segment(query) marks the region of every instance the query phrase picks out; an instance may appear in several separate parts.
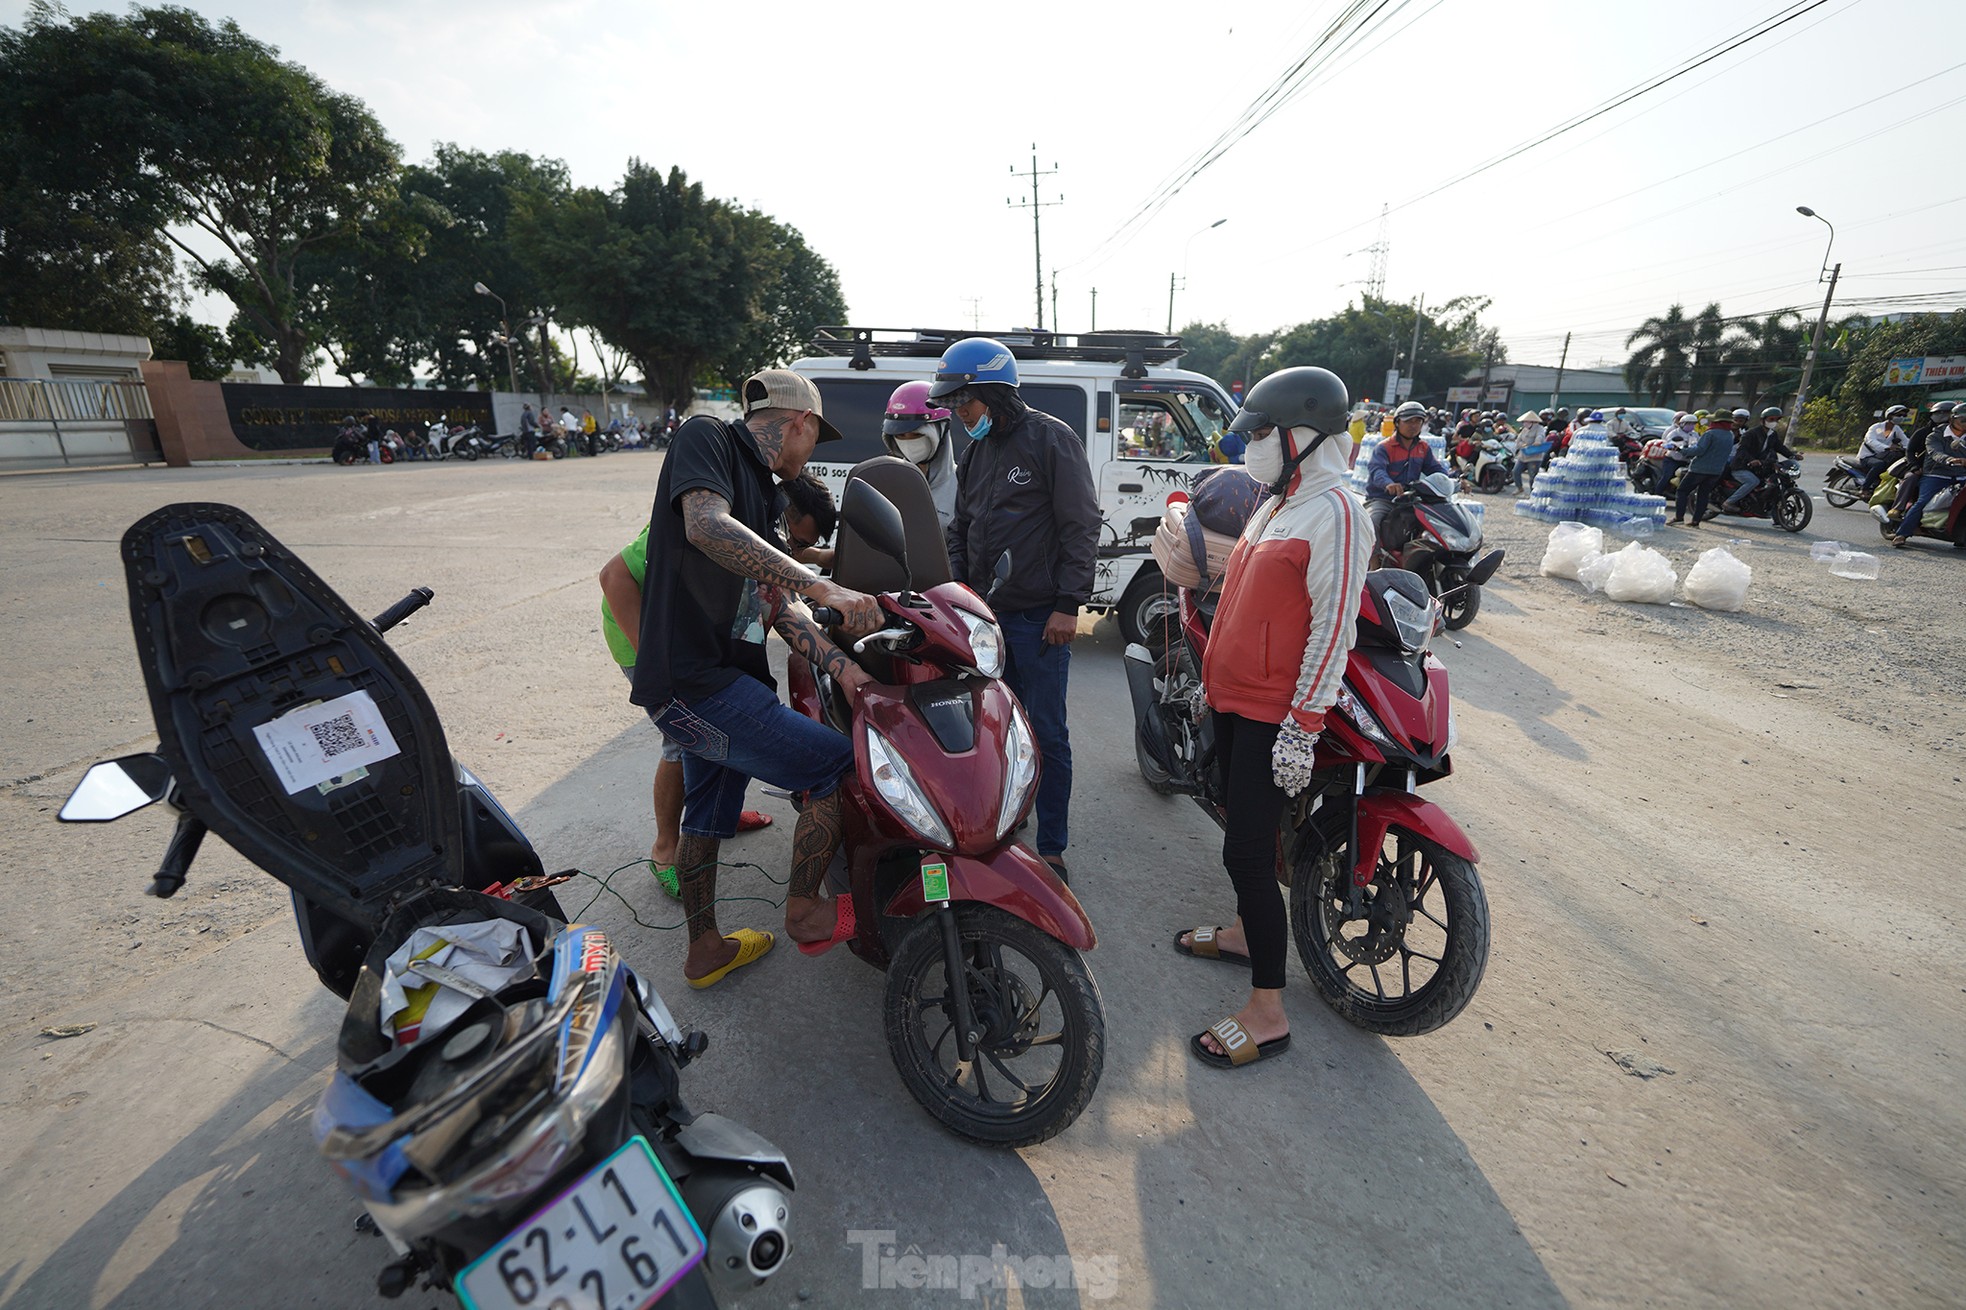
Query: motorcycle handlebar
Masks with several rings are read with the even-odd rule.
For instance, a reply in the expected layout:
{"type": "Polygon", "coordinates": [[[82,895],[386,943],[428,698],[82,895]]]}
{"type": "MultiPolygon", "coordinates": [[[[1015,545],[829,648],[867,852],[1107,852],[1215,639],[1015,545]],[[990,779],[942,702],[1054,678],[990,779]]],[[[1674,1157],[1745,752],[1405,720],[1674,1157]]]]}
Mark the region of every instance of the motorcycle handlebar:
{"type": "Polygon", "coordinates": [[[180,815],[177,826],[160,867],[154,877],[147,894],[160,898],[171,898],[182,886],[207,830],[206,825],[192,814],[185,813],[180,815]]]}
{"type": "Polygon", "coordinates": [[[419,586],[372,620],[373,625],[380,633],[385,633],[431,602],[434,596],[433,590],[419,586]]]}
{"type": "Polygon", "coordinates": [[[845,620],[843,615],[837,610],[831,607],[823,606],[817,606],[812,609],[813,620],[824,627],[834,627],[843,626],[845,620]]]}

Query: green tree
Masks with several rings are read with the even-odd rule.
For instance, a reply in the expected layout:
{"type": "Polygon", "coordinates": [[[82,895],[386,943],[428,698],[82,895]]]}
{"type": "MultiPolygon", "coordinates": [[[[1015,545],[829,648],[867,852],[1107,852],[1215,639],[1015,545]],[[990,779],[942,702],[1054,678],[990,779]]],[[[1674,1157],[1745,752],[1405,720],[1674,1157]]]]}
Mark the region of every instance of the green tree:
{"type": "Polygon", "coordinates": [[[287,382],[299,382],[315,349],[309,318],[318,312],[319,290],[303,274],[303,266],[318,249],[355,238],[393,195],[399,152],[359,100],[338,94],[227,19],[216,26],[190,10],[162,5],[72,19],[46,0],[36,0],[22,28],[0,30],[0,136],[14,137],[23,182],[40,201],[70,210],[85,205],[126,232],[158,234],[180,250],[201,284],[228,297],[287,382]]]}
{"type": "Polygon", "coordinates": [[[1625,344],[1628,349],[1637,346],[1624,367],[1626,385],[1633,393],[1646,396],[1657,406],[1669,405],[1683,386],[1690,387],[1693,340],[1693,323],[1685,317],[1682,305],[1673,304],[1665,314],[1648,318],[1628,336],[1625,344]]]}
{"type": "Polygon", "coordinates": [[[1799,314],[1790,309],[1740,324],[1727,346],[1726,361],[1749,409],[1754,410],[1792,398],[1799,379],[1799,368],[1806,346],[1806,332],[1799,314]]]}
{"type": "MultiPolygon", "coordinates": [[[[1415,306],[1382,301],[1369,295],[1335,315],[1299,324],[1276,335],[1245,380],[1248,386],[1276,369],[1313,364],[1331,370],[1345,380],[1354,397],[1379,395],[1386,371],[1396,365],[1415,378],[1414,396],[1440,395],[1482,366],[1485,334],[1479,319],[1489,300],[1476,296],[1459,296],[1422,316],[1418,365],[1407,359],[1413,340],[1415,306]]],[[[1496,345],[1493,363],[1506,363],[1506,351],[1496,345]]]]}
{"type": "Polygon", "coordinates": [[[1728,353],[1727,324],[1717,303],[1709,303],[1692,322],[1686,408],[1692,409],[1703,400],[1707,406],[1712,406],[1726,389],[1731,370],[1728,353]]]}
{"type": "Polygon", "coordinates": [[[806,248],[796,232],[709,196],[675,167],[665,173],[632,159],[621,182],[609,192],[584,187],[549,205],[533,195],[519,199],[512,224],[519,247],[555,295],[560,323],[591,328],[635,362],[653,399],[686,409],[698,380],[730,376],[778,359],[821,322],[846,317],[833,269],[806,248]]]}
{"type": "MultiPolygon", "coordinates": [[[[1894,403],[1925,408],[1933,388],[1884,385],[1889,363],[1894,358],[1966,354],[1966,309],[1943,314],[1922,314],[1894,322],[1845,321],[1837,341],[1849,353],[1839,386],[1815,385],[1817,393],[1835,399],[1832,417],[1804,433],[1805,438],[1831,445],[1854,445],[1878,411],[1894,403]]],[[[1814,416],[1818,404],[1812,401],[1808,408],[1814,416]]],[[[1826,362],[1819,358],[1818,369],[1823,370],[1826,362]]]]}
{"type": "Polygon", "coordinates": [[[1226,385],[1234,380],[1224,375],[1223,367],[1241,348],[1243,341],[1222,323],[1191,322],[1181,328],[1179,334],[1185,351],[1179,363],[1180,367],[1217,379],[1226,385]]]}

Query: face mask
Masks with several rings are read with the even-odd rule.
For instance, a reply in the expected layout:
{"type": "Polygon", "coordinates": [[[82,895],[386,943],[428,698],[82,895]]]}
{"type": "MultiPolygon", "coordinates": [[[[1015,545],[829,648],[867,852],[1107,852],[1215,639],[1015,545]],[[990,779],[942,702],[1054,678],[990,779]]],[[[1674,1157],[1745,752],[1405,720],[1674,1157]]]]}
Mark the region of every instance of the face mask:
{"type": "MultiPolygon", "coordinates": [[[[992,421],[987,411],[975,428],[963,423],[965,433],[972,439],[980,440],[988,436],[992,428],[992,421]]],[[[962,422],[959,417],[957,422],[962,422]]]]}
{"type": "Polygon", "coordinates": [[[1273,483],[1282,475],[1285,458],[1283,447],[1282,433],[1279,429],[1265,439],[1249,441],[1245,453],[1245,469],[1255,479],[1266,486],[1273,483]]]}
{"type": "Polygon", "coordinates": [[[939,446],[937,439],[931,435],[909,435],[895,438],[895,444],[902,456],[919,465],[929,462],[935,455],[939,446]]]}

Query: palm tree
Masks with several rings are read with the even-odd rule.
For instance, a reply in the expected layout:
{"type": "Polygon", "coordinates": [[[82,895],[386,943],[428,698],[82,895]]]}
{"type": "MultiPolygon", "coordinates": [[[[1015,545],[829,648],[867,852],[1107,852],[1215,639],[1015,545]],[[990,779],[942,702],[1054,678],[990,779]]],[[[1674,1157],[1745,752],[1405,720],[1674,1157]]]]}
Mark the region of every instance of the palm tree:
{"type": "Polygon", "coordinates": [[[1625,365],[1624,374],[1628,388],[1635,394],[1646,394],[1655,405],[1666,405],[1688,373],[1693,324],[1685,318],[1682,305],[1673,304],[1665,315],[1648,318],[1626,339],[1626,348],[1643,341],[1625,365]]]}
{"type": "Polygon", "coordinates": [[[1730,367],[1725,361],[1726,341],[1726,325],[1718,303],[1709,303],[1693,322],[1691,332],[1691,361],[1688,374],[1686,408],[1692,410],[1703,396],[1707,405],[1712,406],[1726,388],[1730,367]]]}
{"type": "Polygon", "coordinates": [[[1739,325],[1737,333],[1728,344],[1726,358],[1741,389],[1746,407],[1753,409],[1793,395],[1799,376],[1799,365],[1806,346],[1806,330],[1797,311],[1787,310],[1739,325]]]}

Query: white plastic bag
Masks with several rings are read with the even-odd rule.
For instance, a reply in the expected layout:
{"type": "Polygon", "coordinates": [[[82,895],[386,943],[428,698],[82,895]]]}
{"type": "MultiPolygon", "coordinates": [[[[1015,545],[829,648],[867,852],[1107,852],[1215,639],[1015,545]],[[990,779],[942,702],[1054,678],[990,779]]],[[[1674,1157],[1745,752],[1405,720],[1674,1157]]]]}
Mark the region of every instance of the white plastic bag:
{"type": "Polygon", "coordinates": [[[1744,606],[1752,572],[1750,566],[1735,557],[1723,547],[1715,547],[1702,553],[1685,578],[1682,593],[1685,600],[1704,609],[1729,612],[1740,611],[1744,606]]]}
{"type": "Polygon", "coordinates": [[[1876,556],[1865,552],[1843,551],[1833,557],[1829,564],[1829,571],[1832,575],[1853,580],[1875,580],[1879,574],[1879,564],[1876,556]]]}
{"type": "Polygon", "coordinates": [[[1604,590],[1618,556],[1591,550],[1577,567],[1575,577],[1589,592],[1598,593],[1604,590]]]}
{"type": "Polygon", "coordinates": [[[1677,577],[1670,563],[1662,553],[1635,541],[1616,554],[1604,592],[1611,600],[1634,603],[1671,604],[1677,577]]]}
{"type": "Polygon", "coordinates": [[[1601,529],[1574,522],[1561,522],[1552,529],[1545,554],[1539,569],[1544,576],[1577,579],[1579,566],[1588,554],[1600,552],[1603,546],[1603,534],[1601,529]]]}
{"type": "Polygon", "coordinates": [[[1813,562],[1826,562],[1839,553],[1849,551],[1853,548],[1845,542],[1830,540],[1822,540],[1812,544],[1810,554],[1813,562]]]}

